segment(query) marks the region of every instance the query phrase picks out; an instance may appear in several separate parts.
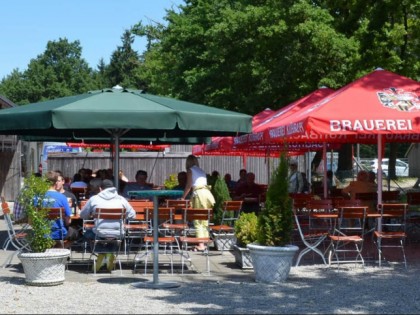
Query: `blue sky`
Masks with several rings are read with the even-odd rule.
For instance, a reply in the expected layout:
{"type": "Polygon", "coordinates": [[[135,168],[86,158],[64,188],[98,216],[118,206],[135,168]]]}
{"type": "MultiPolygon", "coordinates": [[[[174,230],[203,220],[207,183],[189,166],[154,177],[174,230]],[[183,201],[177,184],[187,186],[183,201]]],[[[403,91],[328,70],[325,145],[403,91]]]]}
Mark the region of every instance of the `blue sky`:
{"type": "MultiPolygon", "coordinates": [[[[102,57],[107,64],[112,53],[121,43],[121,37],[124,31],[140,21],[145,25],[149,24],[153,21],[165,23],[163,18],[166,14],[165,9],[176,8],[179,4],[183,4],[184,0],[47,0],[14,0],[2,2],[2,15],[0,19],[0,38],[1,42],[0,55],[0,79],[11,73],[13,69],[26,70],[30,60],[36,57],[44,52],[48,41],[56,41],[60,38],[66,38],[71,42],[79,39],[82,49],[82,56],[94,70],[102,57]]],[[[147,42],[142,38],[136,36],[133,48],[140,53],[144,51],[147,42]]]]}

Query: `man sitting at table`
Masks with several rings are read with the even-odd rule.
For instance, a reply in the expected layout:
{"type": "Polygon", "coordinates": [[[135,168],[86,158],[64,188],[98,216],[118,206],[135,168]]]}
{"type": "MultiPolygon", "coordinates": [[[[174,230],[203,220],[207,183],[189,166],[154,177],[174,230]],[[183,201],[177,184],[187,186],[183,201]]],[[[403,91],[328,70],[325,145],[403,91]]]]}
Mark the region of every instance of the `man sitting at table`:
{"type": "MultiPolygon", "coordinates": [[[[90,198],[80,212],[80,219],[91,219],[96,212],[96,208],[125,208],[126,212],[125,215],[127,220],[134,218],[136,214],[133,208],[126,199],[119,195],[112,181],[105,178],[101,183],[100,188],[100,192],[96,195],[90,198]]],[[[118,222],[114,222],[112,223],[107,223],[106,229],[102,229],[102,231],[106,231],[107,235],[102,235],[98,234],[98,237],[117,236],[120,232],[119,230],[120,226],[118,222]]],[[[101,223],[95,220],[95,227],[92,229],[87,229],[84,234],[84,238],[90,241],[95,239],[96,229],[96,225],[101,223]]],[[[115,258],[114,254],[107,254],[108,258],[108,262],[107,266],[108,272],[112,270],[115,258]]],[[[102,266],[102,263],[106,255],[104,254],[99,254],[97,259],[96,270],[99,271],[102,266]]]]}
{"type": "Polygon", "coordinates": [[[260,185],[255,183],[255,174],[249,171],[246,175],[246,182],[240,185],[236,189],[235,194],[233,198],[235,200],[243,200],[242,211],[246,213],[253,212],[259,213],[260,209],[260,196],[264,193],[263,189],[260,185]]]}
{"type": "Polygon", "coordinates": [[[142,170],[138,170],[135,177],[136,181],[137,182],[128,182],[126,183],[122,194],[125,198],[129,199],[131,198],[128,194],[129,191],[149,190],[153,189],[153,184],[149,183],[147,183],[147,179],[148,175],[146,171],[142,170]]]}

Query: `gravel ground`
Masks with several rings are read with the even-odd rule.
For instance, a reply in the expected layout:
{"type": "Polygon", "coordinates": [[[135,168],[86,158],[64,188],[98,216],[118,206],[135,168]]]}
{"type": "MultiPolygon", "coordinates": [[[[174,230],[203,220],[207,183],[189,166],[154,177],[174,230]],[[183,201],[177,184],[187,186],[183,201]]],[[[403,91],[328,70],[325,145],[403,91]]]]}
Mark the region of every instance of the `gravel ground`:
{"type": "MultiPolygon", "coordinates": [[[[70,270],[71,276],[62,285],[51,287],[33,287],[25,285],[24,276],[21,270],[14,268],[0,268],[0,300],[2,301],[1,314],[52,314],[63,313],[86,314],[235,314],[271,314],[275,313],[292,314],[420,314],[420,288],[419,283],[420,265],[417,254],[412,256],[407,270],[399,264],[390,264],[380,268],[371,266],[363,268],[350,265],[339,269],[335,266],[331,268],[319,265],[292,267],[289,277],[283,284],[261,284],[253,281],[252,273],[247,272],[226,278],[220,277],[213,278],[200,276],[191,278],[176,276],[166,276],[165,280],[177,281],[181,284],[179,288],[165,289],[144,289],[131,287],[130,283],[141,281],[142,276],[134,275],[94,277],[90,274],[76,273],[70,270]]],[[[415,181],[411,180],[401,185],[406,189],[410,189],[415,181]]],[[[420,253],[420,246],[414,245],[412,252],[420,253]]],[[[5,256],[0,251],[1,263],[5,256]]]]}
{"type": "Polygon", "coordinates": [[[33,287],[24,285],[24,279],[5,275],[4,270],[1,274],[0,298],[3,302],[0,313],[80,313],[105,314],[109,313],[122,314],[126,313],[163,314],[226,314],[230,313],[241,314],[245,313],[268,314],[276,313],[293,314],[416,314],[420,313],[418,274],[420,270],[415,266],[406,270],[399,265],[384,267],[342,267],[338,270],[335,266],[329,269],[322,265],[292,267],[288,280],[281,284],[273,285],[261,284],[253,282],[217,281],[206,280],[182,283],[180,287],[169,289],[142,289],[130,287],[133,277],[118,277],[96,278],[92,281],[80,282],[67,281],[62,285],[51,287],[33,287]]]}

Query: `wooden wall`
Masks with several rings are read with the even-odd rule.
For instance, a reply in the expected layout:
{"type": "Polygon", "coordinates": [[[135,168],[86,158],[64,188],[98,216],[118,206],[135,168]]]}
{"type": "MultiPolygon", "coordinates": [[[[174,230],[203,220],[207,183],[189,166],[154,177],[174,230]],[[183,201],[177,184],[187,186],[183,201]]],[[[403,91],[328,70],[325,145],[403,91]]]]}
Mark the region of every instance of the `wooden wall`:
{"type": "MultiPolygon", "coordinates": [[[[137,170],[142,169],[147,171],[149,176],[148,181],[158,185],[163,185],[164,180],[168,178],[170,174],[176,174],[180,171],[185,170],[185,161],[187,156],[192,152],[190,146],[172,146],[169,152],[164,153],[160,152],[120,152],[120,168],[130,181],[134,181],[134,177],[137,170]]],[[[49,154],[48,163],[48,170],[61,170],[65,176],[71,177],[82,167],[94,170],[113,167],[109,152],[85,152],[83,153],[57,153],[49,154]]],[[[231,173],[233,181],[239,179],[239,170],[244,167],[244,161],[242,157],[226,156],[201,156],[199,158],[201,167],[209,174],[216,169],[222,177],[226,173],[231,173]]],[[[278,165],[278,158],[268,158],[250,157],[246,159],[246,170],[256,173],[256,183],[267,184],[269,176],[273,168],[278,165]]]]}

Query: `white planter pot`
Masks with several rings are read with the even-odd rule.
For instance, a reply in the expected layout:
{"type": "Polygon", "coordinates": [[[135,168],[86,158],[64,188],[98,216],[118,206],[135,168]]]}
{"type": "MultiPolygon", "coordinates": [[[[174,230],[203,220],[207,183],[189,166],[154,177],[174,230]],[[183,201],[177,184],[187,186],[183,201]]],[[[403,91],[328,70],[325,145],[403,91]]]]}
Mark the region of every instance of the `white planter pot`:
{"type": "Polygon", "coordinates": [[[223,234],[213,233],[213,237],[216,249],[219,251],[229,251],[233,249],[233,247],[237,240],[236,241],[236,236],[233,234],[223,234]]]}
{"type": "Polygon", "coordinates": [[[242,269],[251,269],[253,268],[252,261],[250,256],[250,252],[248,248],[240,247],[234,244],[233,249],[233,254],[235,258],[235,264],[239,266],[242,269]]]}
{"type": "Polygon", "coordinates": [[[26,284],[38,286],[50,286],[62,284],[65,279],[65,272],[67,259],[70,255],[70,249],[50,249],[43,253],[19,253],[18,256],[22,263],[26,278],[26,284]]]}
{"type": "Polygon", "coordinates": [[[256,282],[271,283],[279,283],[287,279],[292,263],[294,257],[299,248],[293,245],[289,245],[282,247],[268,246],[264,246],[253,244],[248,244],[247,247],[250,251],[256,282]]]}

